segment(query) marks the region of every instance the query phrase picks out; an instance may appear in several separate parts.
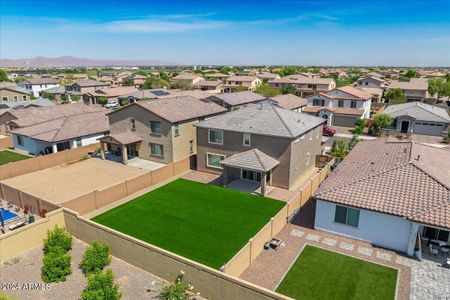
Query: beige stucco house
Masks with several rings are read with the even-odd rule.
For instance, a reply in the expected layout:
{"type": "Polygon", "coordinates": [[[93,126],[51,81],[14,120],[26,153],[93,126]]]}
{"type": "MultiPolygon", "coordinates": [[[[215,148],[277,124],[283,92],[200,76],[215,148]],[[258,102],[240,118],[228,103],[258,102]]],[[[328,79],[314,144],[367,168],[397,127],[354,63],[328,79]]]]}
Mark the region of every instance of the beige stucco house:
{"type": "Polygon", "coordinates": [[[13,83],[5,82],[1,82],[0,85],[0,100],[2,103],[6,103],[30,100],[31,92],[28,91],[20,87],[13,83]]]}
{"type": "Polygon", "coordinates": [[[328,92],[336,87],[335,81],[331,78],[317,78],[305,77],[301,75],[293,75],[284,77],[268,81],[268,85],[272,87],[279,88],[283,88],[284,86],[291,85],[295,87],[297,91],[296,94],[301,97],[306,97],[320,93],[328,92]]]}
{"type": "Polygon", "coordinates": [[[227,92],[232,92],[234,88],[242,87],[246,87],[248,91],[253,91],[256,87],[262,83],[262,80],[255,76],[231,76],[226,79],[224,86],[224,91],[227,92]]]}

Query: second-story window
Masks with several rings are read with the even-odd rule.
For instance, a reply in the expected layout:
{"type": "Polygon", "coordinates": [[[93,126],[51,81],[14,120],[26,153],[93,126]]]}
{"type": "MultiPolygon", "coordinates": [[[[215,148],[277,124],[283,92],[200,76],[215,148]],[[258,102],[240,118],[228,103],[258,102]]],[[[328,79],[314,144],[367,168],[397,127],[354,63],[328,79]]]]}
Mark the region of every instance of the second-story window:
{"type": "Polygon", "coordinates": [[[218,144],[223,145],[223,131],[217,130],[209,130],[209,143],[214,144],[218,144]]]}
{"type": "Polygon", "coordinates": [[[161,134],[161,122],[151,121],[150,122],[150,130],[152,134],[161,134]]]}
{"type": "Polygon", "coordinates": [[[247,133],[244,133],[243,136],[243,145],[246,146],[250,146],[251,144],[251,134],[247,133]]]}
{"type": "Polygon", "coordinates": [[[174,134],[175,136],[179,136],[179,124],[175,124],[174,127],[174,134]]]}
{"type": "Polygon", "coordinates": [[[356,108],[356,101],[351,101],[351,108],[356,108]]]}
{"type": "Polygon", "coordinates": [[[344,100],[338,100],[338,107],[344,107],[344,100]]]}
{"type": "Polygon", "coordinates": [[[193,140],[190,140],[189,143],[189,152],[191,155],[194,151],[194,149],[193,140]]]}
{"type": "Polygon", "coordinates": [[[135,119],[130,119],[131,127],[131,131],[135,131],[136,129],[135,119]]]}
{"type": "Polygon", "coordinates": [[[313,106],[324,106],[324,100],[322,99],[313,99],[313,106]]]}

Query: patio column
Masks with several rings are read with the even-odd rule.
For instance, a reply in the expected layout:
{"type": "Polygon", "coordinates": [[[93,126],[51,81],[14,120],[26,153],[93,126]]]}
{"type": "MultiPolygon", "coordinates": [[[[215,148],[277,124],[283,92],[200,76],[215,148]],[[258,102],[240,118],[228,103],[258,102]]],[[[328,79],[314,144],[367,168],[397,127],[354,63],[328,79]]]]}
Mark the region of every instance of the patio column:
{"type": "Polygon", "coordinates": [[[57,148],[57,144],[52,144],[52,151],[53,153],[57,153],[58,152],[57,148]]]}
{"type": "Polygon", "coordinates": [[[128,158],[127,149],[126,145],[122,145],[122,150],[123,164],[127,165],[128,163],[128,158]]]}
{"type": "Polygon", "coordinates": [[[267,177],[266,172],[262,172],[261,181],[261,195],[264,196],[265,196],[266,192],[266,179],[267,177]]]}
{"type": "Polygon", "coordinates": [[[222,180],[223,182],[223,187],[227,187],[228,183],[227,167],[228,166],[224,166],[223,169],[223,176],[222,174],[223,178],[222,180]]]}
{"type": "Polygon", "coordinates": [[[105,156],[104,143],[102,142],[100,142],[100,149],[101,159],[104,160],[105,160],[105,156]]]}
{"type": "Polygon", "coordinates": [[[407,251],[407,255],[412,256],[414,255],[414,252],[417,238],[417,234],[419,229],[419,225],[416,223],[412,223],[411,225],[411,229],[408,246],[407,251]]]}

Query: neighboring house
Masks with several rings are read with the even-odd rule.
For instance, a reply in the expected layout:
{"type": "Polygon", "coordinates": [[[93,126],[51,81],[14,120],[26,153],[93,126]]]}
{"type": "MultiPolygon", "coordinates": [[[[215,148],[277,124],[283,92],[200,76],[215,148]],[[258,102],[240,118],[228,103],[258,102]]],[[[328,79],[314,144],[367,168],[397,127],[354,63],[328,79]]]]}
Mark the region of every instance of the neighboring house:
{"type": "Polygon", "coordinates": [[[200,81],[195,84],[194,83],[194,88],[196,88],[200,90],[205,91],[212,93],[222,93],[223,91],[223,83],[219,80],[214,81],[210,81],[202,80],[204,81],[200,81]]]}
{"type": "Polygon", "coordinates": [[[387,85],[387,81],[383,78],[375,76],[364,76],[366,77],[359,78],[356,82],[356,87],[361,88],[385,88],[387,85]]]}
{"type": "Polygon", "coordinates": [[[13,83],[5,82],[0,82],[0,103],[12,102],[25,101],[30,100],[30,98],[31,92],[13,83]]]}
{"type": "Polygon", "coordinates": [[[126,77],[124,77],[123,82],[124,85],[128,85],[133,86],[137,88],[139,88],[143,86],[147,77],[139,74],[133,74],[126,77]]]}
{"type": "Polygon", "coordinates": [[[327,119],[327,125],[350,127],[354,127],[357,119],[370,118],[371,105],[372,95],[369,94],[359,89],[349,86],[344,86],[325,93],[321,93],[315,96],[307,97],[307,106],[301,111],[327,119]]]}
{"type": "Polygon", "coordinates": [[[316,95],[319,93],[325,93],[335,88],[337,83],[331,78],[315,78],[305,77],[301,75],[292,75],[269,81],[268,83],[270,87],[281,88],[288,85],[293,85],[297,91],[297,95],[305,98],[312,95],[316,95]]]}
{"type": "Polygon", "coordinates": [[[407,253],[412,257],[417,244],[422,244],[422,249],[426,247],[425,240],[441,241],[445,244],[450,243],[450,151],[408,141],[400,141],[392,137],[360,142],[319,187],[313,196],[316,203],[315,229],[361,240],[377,246],[407,253]]]}
{"type": "Polygon", "coordinates": [[[172,80],[177,81],[181,81],[194,85],[199,82],[204,80],[205,79],[201,76],[197,74],[188,72],[184,72],[172,78],[172,80]]]}
{"type": "Polygon", "coordinates": [[[36,107],[9,111],[0,116],[0,120],[6,119],[10,119],[7,126],[12,137],[15,148],[26,151],[34,155],[54,153],[68,149],[79,147],[99,142],[96,140],[108,133],[109,129],[108,121],[106,116],[107,110],[103,108],[95,106],[87,106],[81,103],[44,107],[36,107]]]}
{"type": "Polygon", "coordinates": [[[66,85],[66,91],[70,91],[77,92],[81,94],[83,94],[91,92],[95,92],[102,89],[106,88],[110,85],[104,82],[101,82],[89,79],[85,79],[76,82],[70,85],[66,85]]]}
{"type": "Polygon", "coordinates": [[[79,81],[88,79],[88,75],[85,73],[81,73],[77,74],[72,74],[72,79],[76,81],[79,81]]]}
{"type": "Polygon", "coordinates": [[[244,91],[240,92],[228,93],[223,93],[214,95],[210,95],[207,99],[227,109],[227,110],[231,110],[236,109],[241,106],[264,101],[268,99],[261,95],[248,91],[244,91]]]}
{"type": "Polygon", "coordinates": [[[112,151],[123,156],[123,163],[127,163],[128,157],[134,157],[166,164],[182,160],[191,157],[191,163],[195,165],[195,157],[197,150],[197,140],[195,124],[202,119],[223,113],[225,109],[207,100],[202,100],[189,96],[179,97],[136,102],[108,114],[111,135],[99,140],[103,143],[108,144],[108,148],[112,151]]]}
{"type": "Polygon", "coordinates": [[[264,195],[267,191],[266,184],[287,189],[294,188],[301,183],[301,178],[315,166],[316,155],[321,154],[321,138],[323,119],[297,112],[292,111],[266,103],[252,105],[200,122],[197,126],[197,166],[198,170],[222,175],[223,183],[226,186],[234,180],[242,180],[255,184],[261,183],[260,193],[264,195]]]}
{"type": "Polygon", "coordinates": [[[423,102],[430,98],[428,91],[428,83],[426,79],[418,78],[413,78],[408,82],[399,81],[395,80],[391,80],[389,84],[385,89],[393,89],[397,88],[401,89],[404,93],[408,102],[418,101],[423,102]]]}
{"type": "Polygon", "coordinates": [[[372,95],[372,102],[375,103],[383,103],[384,99],[384,90],[381,88],[372,88],[362,87],[358,87],[358,89],[359,89],[371,95],[372,95]]]}
{"type": "Polygon", "coordinates": [[[253,91],[256,87],[262,83],[261,79],[255,76],[234,76],[234,75],[227,78],[224,85],[224,91],[227,92],[232,92],[234,88],[241,87],[245,87],[249,91],[253,91]]]}
{"type": "Polygon", "coordinates": [[[389,115],[393,118],[393,122],[392,126],[393,130],[403,133],[409,133],[438,136],[441,136],[448,131],[450,122],[450,117],[446,109],[419,102],[411,102],[395,105],[390,105],[385,109],[384,113],[389,115]]]}
{"type": "Polygon", "coordinates": [[[231,75],[220,73],[208,73],[204,75],[204,76],[206,80],[220,80],[224,81],[231,75]]]}
{"type": "Polygon", "coordinates": [[[273,103],[283,108],[299,112],[301,112],[303,107],[304,107],[308,104],[307,103],[306,99],[290,94],[286,94],[284,95],[276,96],[269,98],[273,103]]]}
{"type": "Polygon", "coordinates": [[[107,98],[108,103],[117,102],[119,97],[140,91],[134,87],[130,86],[122,86],[120,87],[111,87],[97,90],[94,92],[90,92],[83,94],[83,100],[85,103],[96,104],[98,103],[98,99],[101,98],[107,98]]]}
{"type": "Polygon", "coordinates": [[[281,77],[277,74],[269,73],[259,73],[261,74],[257,74],[257,77],[263,81],[263,82],[267,82],[271,80],[279,79],[281,77]]]}
{"type": "Polygon", "coordinates": [[[172,90],[160,89],[149,89],[145,90],[139,90],[139,91],[124,95],[118,97],[119,102],[123,102],[125,100],[129,101],[127,102],[129,103],[133,103],[138,101],[154,99],[158,99],[159,97],[171,95],[172,90]]]}
{"type": "Polygon", "coordinates": [[[42,92],[48,89],[54,88],[59,86],[59,82],[55,79],[51,78],[31,78],[23,81],[18,84],[21,87],[32,93],[34,97],[37,97],[42,96],[42,92]]]}

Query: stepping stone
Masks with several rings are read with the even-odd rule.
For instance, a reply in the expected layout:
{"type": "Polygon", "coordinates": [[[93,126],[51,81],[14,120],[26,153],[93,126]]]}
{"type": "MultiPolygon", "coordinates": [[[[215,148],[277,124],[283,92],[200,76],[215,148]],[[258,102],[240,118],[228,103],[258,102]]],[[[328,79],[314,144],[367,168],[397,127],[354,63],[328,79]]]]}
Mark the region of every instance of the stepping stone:
{"type": "Polygon", "coordinates": [[[390,256],[392,255],[386,252],[378,251],[377,250],[376,256],[377,258],[388,261],[391,261],[392,256],[390,256]]]}
{"type": "Polygon", "coordinates": [[[368,256],[372,256],[373,250],[374,249],[363,247],[358,247],[357,252],[360,254],[368,256]]]}
{"type": "Polygon", "coordinates": [[[324,238],[322,242],[323,244],[334,247],[335,245],[336,247],[337,242],[336,240],[329,238],[324,238]]]}
{"type": "Polygon", "coordinates": [[[353,251],[354,247],[354,244],[347,243],[345,242],[341,242],[339,248],[349,251],[353,251]]]}
{"type": "Polygon", "coordinates": [[[304,232],[299,230],[293,229],[290,234],[292,236],[299,237],[303,237],[305,233],[304,232]]]}
{"type": "Polygon", "coordinates": [[[318,235],[312,234],[308,234],[306,237],[307,240],[314,241],[318,242],[320,240],[320,236],[318,235]]]}

